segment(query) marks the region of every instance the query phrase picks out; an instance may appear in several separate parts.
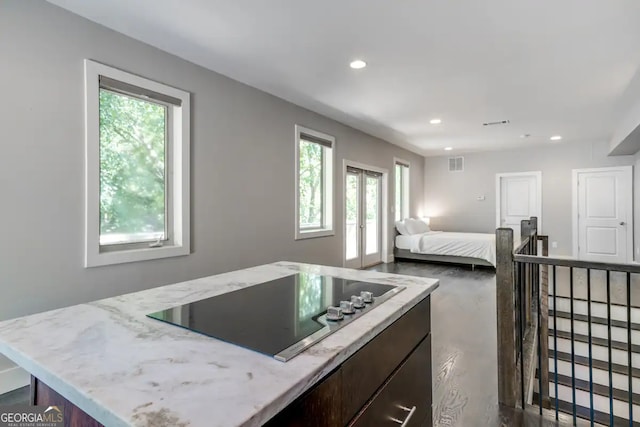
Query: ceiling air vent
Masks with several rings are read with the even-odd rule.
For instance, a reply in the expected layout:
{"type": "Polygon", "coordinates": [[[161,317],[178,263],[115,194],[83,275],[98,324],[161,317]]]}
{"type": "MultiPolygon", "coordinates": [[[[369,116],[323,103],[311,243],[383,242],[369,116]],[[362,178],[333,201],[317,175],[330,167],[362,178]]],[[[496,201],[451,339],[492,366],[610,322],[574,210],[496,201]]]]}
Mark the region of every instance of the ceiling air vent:
{"type": "Polygon", "coordinates": [[[458,157],[450,157],[448,160],[448,164],[449,172],[460,172],[464,170],[464,157],[460,156],[456,156],[458,157]]]}
{"type": "Polygon", "coordinates": [[[487,122],[483,123],[483,126],[487,126],[504,125],[508,124],[511,122],[508,120],[503,120],[501,121],[487,122]]]}

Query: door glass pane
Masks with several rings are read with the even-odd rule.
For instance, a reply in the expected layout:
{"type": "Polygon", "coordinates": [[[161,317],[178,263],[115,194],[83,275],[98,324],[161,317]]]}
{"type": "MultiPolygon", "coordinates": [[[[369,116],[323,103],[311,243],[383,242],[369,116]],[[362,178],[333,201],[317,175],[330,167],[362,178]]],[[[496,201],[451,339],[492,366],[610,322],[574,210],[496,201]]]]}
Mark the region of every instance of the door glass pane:
{"type": "Polygon", "coordinates": [[[366,222],[366,245],[365,252],[367,255],[377,253],[379,250],[379,229],[378,225],[379,221],[378,217],[379,213],[379,177],[366,176],[366,204],[365,208],[366,222]]]}
{"type": "Polygon", "coordinates": [[[402,177],[403,179],[402,166],[400,165],[396,165],[395,168],[395,220],[398,221],[403,220],[403,192],[402,177]]]}
{"type": "Polygon", "coordinates": [[[151,241],[166,238],[165,214],[166,210],[165,159],[167,108],[163,105],[101,89],[99,95],[100,167],[100,244],[105,245],[151,241]]]}
{"type": "Polygon", "coordinates": [[[402,201],[401,199],[402,207],[402,219],[409,217],[410,208],[409,207],[409,199],[410,195],[409,182],[409,166],[401,166],[402,176],[402,201]]]}
{"type": "Polygon", "coordinates": [[[359,176],[354,174],[347,174],[346,181],[345,197],[346,209],[346,237],[346,260],[356,259],[359,255],[358,234],[358,213],[359,207],[358,186],[359,176]]]}

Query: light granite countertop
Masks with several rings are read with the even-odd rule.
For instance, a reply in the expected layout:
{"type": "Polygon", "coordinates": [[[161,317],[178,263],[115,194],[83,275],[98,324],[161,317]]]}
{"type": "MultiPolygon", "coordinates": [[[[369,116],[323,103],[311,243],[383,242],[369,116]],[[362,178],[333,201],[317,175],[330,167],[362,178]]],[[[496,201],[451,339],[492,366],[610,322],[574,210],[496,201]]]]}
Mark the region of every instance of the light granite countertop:
{"type": "Polygon", "coordinates": [[[106,426],[200,427],[259,426],[276,414],[438,287],[438,280],[417,277],[286,262],[270,264],[142,291],[11,320],[0,323],[0,352],[106,426]],[[406,289],[284,364],[267,356],[146,317],[146,314],[293,274],[299,271],[401,286],[406,289]]]}

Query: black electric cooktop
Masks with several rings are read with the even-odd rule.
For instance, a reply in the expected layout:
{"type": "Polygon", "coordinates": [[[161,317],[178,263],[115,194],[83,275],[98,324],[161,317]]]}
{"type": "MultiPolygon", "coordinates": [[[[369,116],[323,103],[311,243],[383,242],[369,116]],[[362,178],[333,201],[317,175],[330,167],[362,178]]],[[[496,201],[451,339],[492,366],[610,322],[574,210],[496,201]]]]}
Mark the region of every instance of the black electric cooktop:
{"type": "Polygon", "coordinates": [[[286,361],[401,291],[405,287],[378,284],[307,273],[299,273],[154,313],[147,316],[271,356],[281,361],[286,361]],[[362,291],[370,292],[374,299],[362,307],[336,321],[327,320],[327,308],[333,306],[340,306],[341,301],[350,301],[352,296],[360,296],[362,291]]]}

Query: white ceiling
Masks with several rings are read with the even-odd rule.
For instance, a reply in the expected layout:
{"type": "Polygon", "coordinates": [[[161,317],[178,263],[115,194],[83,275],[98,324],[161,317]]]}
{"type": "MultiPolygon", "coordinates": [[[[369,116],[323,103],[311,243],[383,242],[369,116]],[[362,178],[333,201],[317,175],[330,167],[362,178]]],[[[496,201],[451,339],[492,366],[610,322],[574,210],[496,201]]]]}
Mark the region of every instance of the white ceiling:
{"type": "Polygon", "coordinates": [[[441,155],[445,146],[455,147],[453,153],[516,147],[528,144],[549,144],[549,136],[559,134],[567,141],[610,140],[630,96],[627,90],[635,75],[640,75],[640,0],[328,0],[320,1],[298,0],[48,0],[75,13],[188,60],[422,154],[441,155]],[[352,71],[347,64],[356,57],[368,61],[368,68],[352,71]],[[484,128],[482,122],[510,119],[510,125],[484,128]],[[429,124],[429,120],[437,117],[444,121],[439,126],[429,124]],[[533,135],[525,140],[519,137],[524,133],[533,135]]]}

